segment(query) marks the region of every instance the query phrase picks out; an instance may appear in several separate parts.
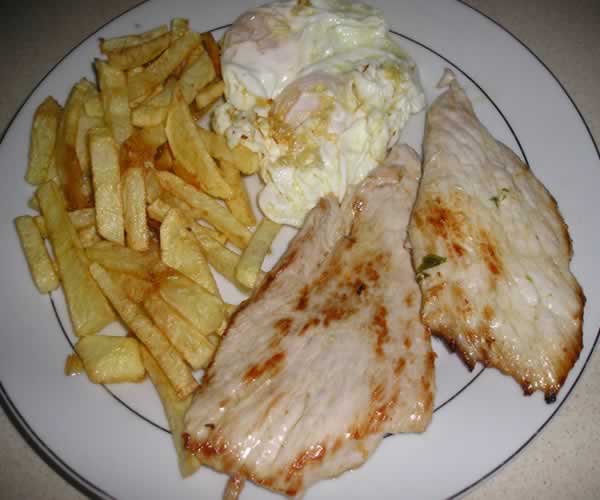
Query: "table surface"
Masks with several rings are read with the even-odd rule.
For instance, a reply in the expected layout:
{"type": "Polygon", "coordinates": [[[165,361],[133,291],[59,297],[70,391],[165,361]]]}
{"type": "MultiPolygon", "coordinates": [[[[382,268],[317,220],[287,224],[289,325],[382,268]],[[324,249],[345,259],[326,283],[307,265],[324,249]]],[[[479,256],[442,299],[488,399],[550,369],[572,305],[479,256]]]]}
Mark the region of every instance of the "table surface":
{"type": "MultiPolygon", "coordinates": [[[[600,428],[596,423],[600,418],[600,393],[595,384],[600,378],[600,353],[595,352],[579,384],[557,415],[538,437],[517,457],[468,495],[469,499],[539,498],[552,499],[576,498],[580,499],[595,498],[600,494],[600,428]]],[[[558,0],[466,0],[470,4],[488,15],[518,37],[538,55],[563,84],[581,111],[596,140],[600,141],[600,3],[596,0],[576,0],[569,2],[558,0]]],[[[4,129],[32,88],[63,55],[90,33],[121,12],[136,4],[140,0],[83,0],[55,2],[21,0],[0,6],[0,16],[3,21],[0,49],[0,131],[4,129]]],[[[52,471],[26,444],[4,414],[0,412],[0,447],[3,451],[0,463],[0,489],[3,498],[81,499],[82,495],[52,471]]]]}

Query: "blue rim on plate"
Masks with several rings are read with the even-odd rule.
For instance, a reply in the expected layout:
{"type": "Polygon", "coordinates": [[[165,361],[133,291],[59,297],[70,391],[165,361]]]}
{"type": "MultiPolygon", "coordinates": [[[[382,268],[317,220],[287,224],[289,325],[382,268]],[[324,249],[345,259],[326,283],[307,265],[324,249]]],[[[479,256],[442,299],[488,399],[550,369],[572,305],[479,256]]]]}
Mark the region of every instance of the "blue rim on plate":
{"type": "MultiPolygon", "coordinates": [[[[0,405],[11,422],[23,438],[42,460],[53,470],[66,481],[87,497],[95,499],[111,499],[115,498],[88,480],[71,467],[44,443],[17,408],[0,380],[0,405]]],[[[578,383],[588,364],[600,337],[600,329],[595,337],[589,353],[572,385],[551,414],[528,439],[519,446],[514,452],[489,471],[448,498],[458,498],[488,478],[511,460],[531,442],[541,432],[560,409],[578,383]]],[[[461,0],[456,0],[459,4],[477,13],[508,34],[532,55],[555,81],[569,100],[585,127],[599,159],[600,151],[588,125],[574,100],[557,77],[543,61],[520,39],[492,18],[461,0]]],[[[32,89],[15,112],[0,137],[0,144],[4,141],[6,134],[21,110],[36,90],[55,69],[64,60],[75,50],[109,24],[127,13],[148,2],[148,0],[143,0],[111,18],[83,39],[53,65],[32,89]]],[[[526,155],[522,145],[504,114],[482,87],[458,66],[430,47],[412,38],[391,29],[392,33],[420,46],[436,55],[456,68],[480,90],[502,117],[516,141],[524,160],[528,164],[526,155]]],[[[435,409],[436,412],[452,401],[474,383],[486,368],[482,368],[460,389],[435,409]]],[[[158,430],[169,433],[170,431],[140,414],[106,388],[111,395],[129,410],[158,430]]],[[[73,347],[63,326],[53,301],[50,297],[53,310],[60,327],[68,342],[73,347]]],[[[226,28],[228,24],[209,30],[216,31],[226,28]]]]}

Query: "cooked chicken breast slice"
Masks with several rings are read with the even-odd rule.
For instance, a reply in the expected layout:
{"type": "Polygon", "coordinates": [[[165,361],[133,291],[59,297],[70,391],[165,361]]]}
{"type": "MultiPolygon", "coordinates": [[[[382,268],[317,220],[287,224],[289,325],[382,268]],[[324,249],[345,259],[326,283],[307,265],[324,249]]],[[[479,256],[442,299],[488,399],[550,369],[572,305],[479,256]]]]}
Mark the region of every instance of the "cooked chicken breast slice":
{"type": "Polygon", "coordinates": [[[420,168],[416,154],[407,148],[398,148],[391,155],[388,166],[378,168],[339,204],[333,197],[326,197],[313,209],[287,251],[256,292],[234,315],[204,382],[185,418],[186,444],[203,463],[237,478],[243,477],[286,495],[296,495],[320,479],[334,477],[365,462],[386,433],[423,432],[431,419],[434,394],[434,358],[429,335],[419,320],[420,294],[404,243],[410,211],[415,199],[420,168]]]}
{"type": "Polygon", "coordinates": [[[582,349],[582,320],[585,299],[581,288],[569,269],[572,250],[568,230],[554,199],[526,165],[508,147],[494,139],[478,119],[468,98],[449,71],[441,81],[449,87],[432,105],[427,114],[424,147],[423,174],[409,230],[414,265],[423,295],[422,321],[461,355],[471,369],[478,361],[498,369],[514,378],[528,395],[541,390],[548,401],[553,401],[582,349]]]}

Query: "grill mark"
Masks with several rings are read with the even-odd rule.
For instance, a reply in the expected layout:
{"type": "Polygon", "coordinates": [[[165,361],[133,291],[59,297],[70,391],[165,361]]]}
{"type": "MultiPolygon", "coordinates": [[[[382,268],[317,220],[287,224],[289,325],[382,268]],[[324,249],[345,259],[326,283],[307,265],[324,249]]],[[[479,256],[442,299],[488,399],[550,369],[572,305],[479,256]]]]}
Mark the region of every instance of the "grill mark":
{"type": "Polygon", "coordinates": [[[303,336],[310,328],[317,326],[322,322],[319,318],[312,318],[304,324],[298,333],[299,336],[303,336]]]}
{"type": "Polygon", "coordinates": [[[283,352],[278,352],[262,363],[256,364],[249,368],[243,376],[244,382],[248,383],[257,379],[267,372],[273,372],[269,374],[274,377],[282,368],[281,364],[285,360],[286,354],[283,352]]]}
{"type": "Polygon", "coordinates": [[[383,345],[390,339],[387,321],[387,309],[382,305],[376,306],[376,308],[371,325],[376,337],[376,342],[375,351],[377,355],[382,357],[384,356],[383,345]]]}
{"type": "Polygon", "coordinates": [[[289,467],[286,476],[286,480],[289,481],[294,476],[298,474],[308,465],[312,463],[317,463],[322,461],[326,453],[326,448],[325,444],[318,443],[318,444],[312,446],[299,454],[289,467]]]}
{"type": "Polygon", "coordinates": [[[302,288],[296,307],[296,311],[301,311],[305,310],[308,306],[309,302],[309,287],[310,286],[306,285],[302,288]]]}

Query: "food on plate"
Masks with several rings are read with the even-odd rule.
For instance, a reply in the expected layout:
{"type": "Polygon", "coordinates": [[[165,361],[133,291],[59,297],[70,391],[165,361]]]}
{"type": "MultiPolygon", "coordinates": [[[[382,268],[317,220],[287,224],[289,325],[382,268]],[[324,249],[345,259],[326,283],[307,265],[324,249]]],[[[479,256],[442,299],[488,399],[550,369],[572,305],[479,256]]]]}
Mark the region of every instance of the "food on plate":
{"type": "Polygon", "coordinates": [[[35,113],[32,128],[27,171],[25,177],[27,182],[34,185],[39,185],[48,180],[48,173],[50,164],[53,158],[58,126],[60,121],[62,110],[61,106],[51,97],[47,97],[38,107],[35,113]]]}
{"type": "Polygon", "coordinates": [[[123,211],[124,223],[127,245],[131,248],[138,251],[146,251],[149,247],[149,240],[150,236],[147,222],[145,180],[144,171],[140,166],[127,169],[123,175],[121,189],[122,189],[123,211]]]}
{"type": "Polygon", "coordinates": [[[120,146],[129,138],[133,131],[131,120],[130,106],[126,74],[121,70],[102,60],[95,60],[95,67],[103,105],[105,123],[112,131],[115,140],[120,146]]]}
{"type": "Polygon", "coordinates": [[[182,477],[186,477],[194,473],[201,466],[193,454],[184,448],[181,436],[183,429],[183,419],[184,415],[191,403],[192,397],[190,396],[184,399],[180,399],[170,383],[164,372],[147,349],[142,346],[141,348],[143,363],[148,374],[158,393],[164,409],[172,436],[175,449],[177,454],[179,469],[182,477]]]}
{"type": "Polygon", "coordinates": [[[90,381],[97,384],[102,384],[126,382],[139,382],[145,378],[145,369],[142,361],[139,343],[135,338],[127,337],[100,335],[94,335],[81,338],[75,346],[75,350],[82,362],[86,373],[90,381]]]}
{"type": "Polygon", "coordinates": [[[121,184],[121,180],[118,148],[110,130],[106,128],[95,128],[88,131],[89,150],[93,182],[96,223],[99,235],[109,241],[124,244],[125,238],[121,184]]]}
{"type": "Polygon", "coordinates": [[[175,167],[179,167],[176,173],[190,183],[196,186],[212,196],[220,198],[227,199],[232,196],[232,190],[223,178],[214,159],[209,154],[199,134],[197,125],[193,119],[188,106],[183,97],[182,92],[176,89],[172,100],[167,119],[165,129],[170,148],[176,161],[175,167]]]}
{"type": "MultiPolygon", "coordinates": [[[[68,209],[71,210],[89,207],[92,205],[92,195],[90,178],[82,171],[76,149],[77,145],[78,125],[83,109],[84,103],[94,86],[87,79],[83,79],[74,85],[65,104],[58,127],[54,152],[54,158],[58,179],[63,189],[68,209]]],[[[49,175],[49,180],[53,180],[49,175]]]]}
{"type": "MultiPolygon", "coordinates": [[[[74,334],[83,339],[64,364],[66,376],[84,372],[96,383],[138,382],[144,375],[137,338],[147,347],[144,362],[160,395],[174,436],[180,436],[183,414],[198,383],[192,371],[205,368],[211,360],[235,305],[224,303],[213,274],[217,271],[244,293],[252,292],[235,277],[241,255],[228,247],[229,242],[243,250],[251,240],[256,222],[242,176],[257,172],[259,156],[242,145],[230,149],[225,138],[198,126],[198,102],[207,108],[223,95],[219,48],[212,35],[192,32],[187,19],[175,18],[169,30],[165,25],[145,33],[101,41],[101,50],[109,60],[95,60],[97,83],[82,79],[72,89],[63,110],[50,96],[39,105],[33,121],[26,181],[40,187],[27,204],[42,215],[16,217],[15,224],[36,286],[45,294],[63,286],[74,334]],[[130,336],[105,336],[104,327],[118,319],[130,336]]],[[[199,466],[195,458],[182,449],[182,439],[175,438],[184,476],[199,466]]],[[[254,269],[258,282],[265,274],[254,269]]],[[[268,244],[259,250],[267,254],[268,244]]]]}
{"type": "Polygon", "coordinates": [[[59,279],[53,263],[49,255],[38,227],[31,216],[20,216],[15,219],[15,224],[33,280],[40,293],[48,293],[58,288],[59,284],[59,279]]]}
{"type": "Polygon", "coordinates": [[[145,311],[137,304],[128,298],[126,294],[111,277],[107,270],[97,263],[92,263],[89,268],[92,275],[124,323],[146,347],[164,371],[179,397],[184,398],[191,394],[198,386],[189,366],[185,362],[178,352],[152,321],[145,311]]]}
{"type": "Polygon", "coordinates": [[[542,390],[548,402],[554,400],[582,348],[582,318],[585,299],[581,288],[569,269],[572,249],[567,227],[553,198],[531,171],[508,147],[494,139],[479,121],[467,96],[451,73],[447,73],[441,83],[448,88],[432,105],[428,112],[424,142],[424,170],[409,232],[415,269],[420,270],[419,280],[423,295],[422,319],[426,326],[458,352],[471,369],[477,361],[497,368],[515,379],[527,394],[542,390]]]}
{"type": "Polygon", "coordinates": [[[80,337],[97,333],[114,320],[115,316],[108,302],[88,270],[88,262],[75,229],[67,212],[65,200],[57,185],[52,181],[41,185],[37,191],[37,196],[56,262],[60,279],[66,298],[72,325],[75,334],[80,337]]]}
{"type": "Polygon", "coordinates": [[[297,495],[319,479],[336,476],[365,462],[386,433],[422,432],[431,420],[434,390],[434,357],[428,332],[419,321],[420,295],[407,250],[403,247],[410,212],[417,190],[419,163],[413,151],[403,148],[394,151],[388,165],[377,170],[347,194],[341,207],[333,196],[327,196],[309,213],[306,222],[283,256],[250,299],[235,312],[207,374],[185,418],[185,446],[194,452],[201,462],[238,479],[243,477],[286,495],[297,495]]]}
{"type": "Polygon", "coordinates": [[[161,259],[168,266],[178,271],[182,274],[203,287],[212,294],[218,295],[219,291],[215,280],[209,267],[200,243],[193,233],[189,230],[183,215],[178,209],[171,208],[162,222],[160,228],[161,259]]]}
{"type": "Polygon", "coordinates": [[[249,289],[254,288],[256,282],[259,277],[264,259],[269,251],[273,241],[281,229],[280,225],[266,218],[264,218],[259,224],[248,245],[242,254],[236,267],[236,278],[241,284],[249,289]]]}
{"type": "Polygon", "coordinates": [[[410,116],[424,108],[424,97],[414,63],[391,39],[382,12],[365,4],[334,0],[315,0],[307,3],[291,0],[270,4],[250,10],[236,20],[223,39],[222,70],[227,102],[216,108],[211,122],[215,131],[226,136],[230,147],[241,143],[262,156],[261,175],[266,185],[259,197],[259,205],[266,216],[276,222],[301,227],[305,214],[324,196],[331,192],[341,201],[348,186],[358,183],[383,160],[410,116]]]}

